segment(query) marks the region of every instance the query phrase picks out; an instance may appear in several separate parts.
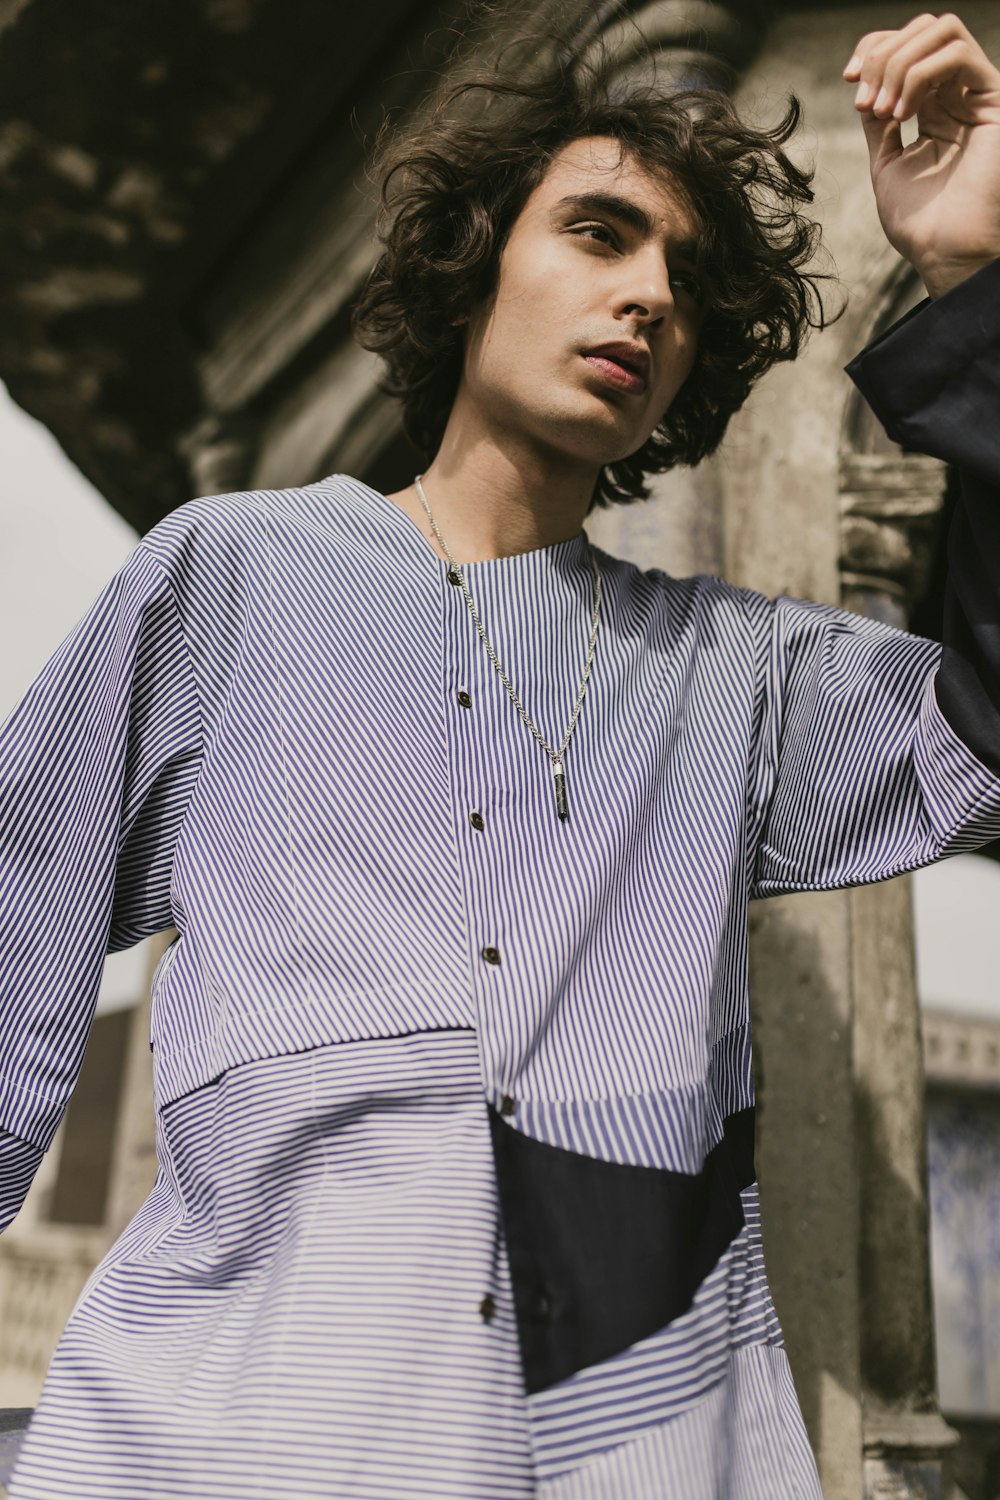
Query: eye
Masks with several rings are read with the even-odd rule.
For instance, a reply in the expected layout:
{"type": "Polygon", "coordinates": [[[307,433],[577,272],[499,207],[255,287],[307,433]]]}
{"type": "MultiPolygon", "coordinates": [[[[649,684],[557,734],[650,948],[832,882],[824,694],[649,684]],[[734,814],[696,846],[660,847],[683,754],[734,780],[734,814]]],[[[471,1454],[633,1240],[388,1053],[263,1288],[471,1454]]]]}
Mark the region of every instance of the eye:
{"type": "Polygon", "coordinates": [[[699,304],[704,301],[704,290],[697,276],[689,272],[679,271],[670,273],[670,279],[671,287],[679,289],[699,304]]]}
{"type": "Polygon", "coordinates": [[[618,240],[613,230],[604,224],[597,222],[573,226],[572,232],[579,237],[590,239],[597,243],[606,244],[614,248],[618,248],[618,240]]]}

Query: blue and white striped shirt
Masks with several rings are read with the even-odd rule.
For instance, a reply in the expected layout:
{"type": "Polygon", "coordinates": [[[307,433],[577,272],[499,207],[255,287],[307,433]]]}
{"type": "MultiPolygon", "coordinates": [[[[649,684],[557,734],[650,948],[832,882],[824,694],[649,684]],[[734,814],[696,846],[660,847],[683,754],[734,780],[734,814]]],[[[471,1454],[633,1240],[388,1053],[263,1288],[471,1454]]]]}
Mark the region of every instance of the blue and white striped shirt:
{"type": "MultiPolygon", "coordinates": [[[[813,1497],[819,1492],[763,1270],[752,1159],[753,1105],[747,976],[747,904],[753,897],[879,880],[1000,835],[1000,781],[952,730],[934,695],[940,646],[825,606],[760,596],[708,577],[678,580],[601,555],[605,602],[590,686],[567,757],[569,820],[556,818],[550,764],[513,709],[444,563],[400,508],[356,480],[339,475],[299,489],[212,496],[179,507],[144,538],[8,719],[1,738],[0,1125],[8,1133],[6,1190],[15,1199],[57,1127],[80,1064],[105,954],[173,924],[180,934],[155,974],[151,1028],[162,1170],[152,1200],[94,1277],[66,1332],[14,1483],[13,1496],[226,1495],[274,1470],[296,1495],[630,1497],[813,1497]],[[467,1132],[434,1182],[417,1145],[428,1102],[467,1132]],[[306,1379],[357,1401],[357,1452],[327,1411],[302,1415],[306,1379]],[[318,1289],[299,1327],[284,1303],[283,1255],[318,1289]],[[383,1266],[373,1192],[401,1163],[383,1266]],[[283,1389],[291,1404],[266,1451],[254,1391],[270,1412],[283,1389]],[[452,1224],[443,1248],[408,1251],[435,1220],[452,1224]],[[394,1443],[413,1430],[439,1434],[396,1464],[394,1443]],[[365,1173],[342,1201],[328,1185],[354,1162],[365,1173]],[[198,1464],[182,1476],[177,1450],[194,1426],[198,1464]],[[330,1337],[356,1313],[358,1334],[332,1359],[330,1337]],[[387,1337],[388,1363],[369,1389],[364,1371],[387,1337]],[[256,1364],[232,1331],[246,1315],[256,1364]],[[449,1169],[468,1211],[447,1201],[449,1169]]],[[[466,578],[497,652],[535,720],[552,740],[569,718],[588,639],[592,580],[583,536],[535,551],[467,566],[466,578]]]]}

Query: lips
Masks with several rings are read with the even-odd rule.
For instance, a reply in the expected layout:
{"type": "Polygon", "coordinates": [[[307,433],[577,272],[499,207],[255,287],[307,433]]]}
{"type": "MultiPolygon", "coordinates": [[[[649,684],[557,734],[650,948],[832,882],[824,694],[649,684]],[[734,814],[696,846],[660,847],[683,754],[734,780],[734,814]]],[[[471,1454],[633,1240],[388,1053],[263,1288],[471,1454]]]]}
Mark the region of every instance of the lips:
{"type": "Polygon", "coordinates": [[[612,342],[587,351],[583,356],[592,368],[610,383],[620,388],[635,392],[644,391],[648,385],[650,369],[650,355],[643,345],[621,342],[612,342]]]}

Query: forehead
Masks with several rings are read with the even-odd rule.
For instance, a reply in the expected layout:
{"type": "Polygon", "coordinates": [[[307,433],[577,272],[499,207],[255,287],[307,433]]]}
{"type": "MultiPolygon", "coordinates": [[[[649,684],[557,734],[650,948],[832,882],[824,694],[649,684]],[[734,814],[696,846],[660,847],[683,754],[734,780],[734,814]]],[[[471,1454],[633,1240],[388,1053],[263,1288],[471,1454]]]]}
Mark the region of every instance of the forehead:
{"type": "Polygon", "coordinates": [[[666,168],[654,172],[616,139],[602,136],[588,136],[569,142],[552,158],[541,181],[529,198],[527,205],[550,209],[565,197],[581,196],[591,193],[611,194],[630,199],[643,209],[656,226],[662,229],[693,231],[697,228],[697,217],[681,185],[666,168]]]}

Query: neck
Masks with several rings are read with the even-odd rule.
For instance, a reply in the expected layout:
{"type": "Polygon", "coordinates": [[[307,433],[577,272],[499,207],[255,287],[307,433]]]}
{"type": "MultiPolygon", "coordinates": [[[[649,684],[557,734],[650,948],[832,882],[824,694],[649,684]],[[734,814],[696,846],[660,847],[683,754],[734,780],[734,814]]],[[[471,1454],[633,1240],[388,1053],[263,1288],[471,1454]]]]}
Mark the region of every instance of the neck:
{"type": "MultiPolygon", "coordinates": [[[[580,532],[597,476],[592,466],[575,466],[562,454],[547,454],[514,439],[499,441],[491,434],[466,430],[456,421],[450,421],[439,451],[421,479],[429,505],[452,554],[458,564],[505,557],[568,540],[580,532]]],[[[389,497],[402,506],[428,538],[435,551],[441,552],[413,486],[389,497]]]]}

